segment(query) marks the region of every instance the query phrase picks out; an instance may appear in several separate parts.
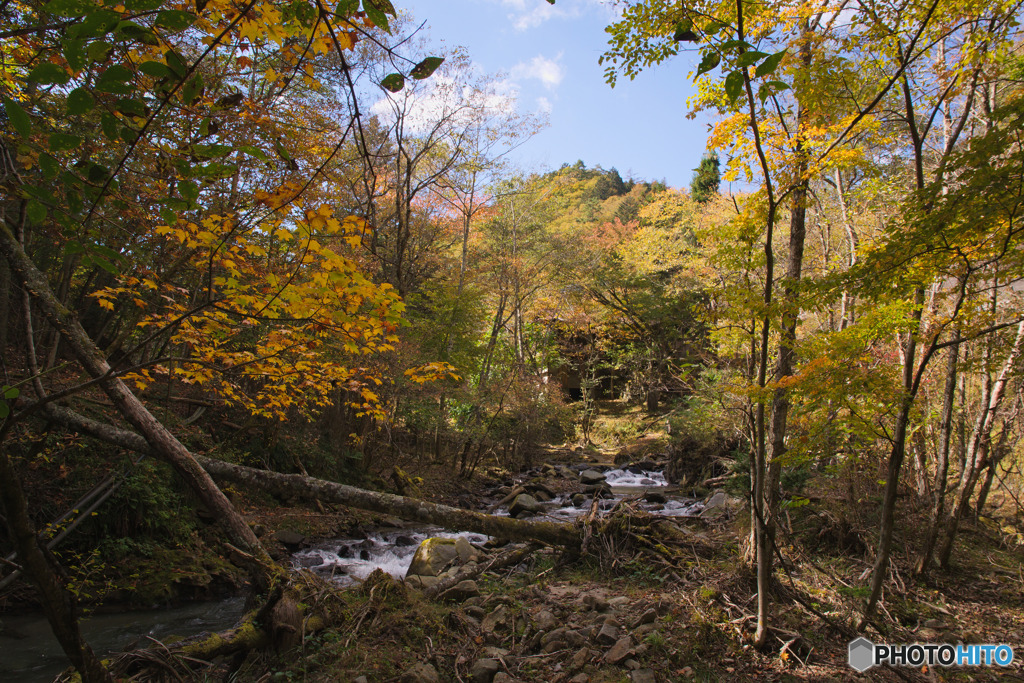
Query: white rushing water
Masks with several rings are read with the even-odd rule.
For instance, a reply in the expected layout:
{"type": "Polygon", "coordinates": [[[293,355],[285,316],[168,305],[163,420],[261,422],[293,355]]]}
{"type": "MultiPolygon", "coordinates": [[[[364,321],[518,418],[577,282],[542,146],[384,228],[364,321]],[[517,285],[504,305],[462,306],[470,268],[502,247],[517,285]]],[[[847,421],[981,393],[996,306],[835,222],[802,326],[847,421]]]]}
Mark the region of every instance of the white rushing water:
{"type": "MultiPolygon", "coordinates": [[[[295,553],[292,558],[294,567],[306,568],[346,586],[364,578],[378,568],[398,578],[404,577],[420,542],[429,537],[456,538],[462,536],[474,544],[485,543],[489,538],[481,534],[448,532],[436,527],[401,529],[374,532],[364,539],[337,539],[318,543],[295,553]]],[[[599,500],[599,510],[608,511],[627,497],[638,498],[639,507],[652,514],[673,517],[694,515],[701,511],[702,502],[669,498],[662,502],[645,501],[643,497],[646,492],[669,486],[663,472],[614,469],[604,473],[606,482],[612,489],[613,497],[599,500]]],[[[580,507],[572,505],[571,494],[562,494],[546,505],[546,511],[533,519],[569,522],[590,511],[590,499],[580,507]]],[[[494,511],[498,515],[508,515],[507,506],[494,511]]]]}
{"type": "Polygon", "coordinates": [[[465,537],[472,545],[487,542],[488,537],[480,534],[447,532],[435,527],[413,529],[403,529],[369,534],[366,539],[338,539],[319,543],[312,547],[298,551],[293,556],[293,565],[308,568],[343,585],[351,584],[358,579],[362,579],[378,568],[398,578],[404,577],[419,545],[424,539],[432,537],[452,538],[465,537]]]}

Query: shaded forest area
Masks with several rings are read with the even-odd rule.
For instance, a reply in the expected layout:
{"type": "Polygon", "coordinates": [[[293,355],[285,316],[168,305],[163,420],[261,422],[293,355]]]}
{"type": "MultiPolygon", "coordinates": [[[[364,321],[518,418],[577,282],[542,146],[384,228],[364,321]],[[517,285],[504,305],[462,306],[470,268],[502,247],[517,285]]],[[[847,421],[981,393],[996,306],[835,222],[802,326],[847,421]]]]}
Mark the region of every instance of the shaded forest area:
{"type": "MultiPolygon", "coordinates": [[[[389,0],[308,1],[20,0],[1,4],[0,269],[0,608],[41,608],[81,680],[230,679],[508,680],[832,679],[847,676],[846,644],[860,633],[878,642],[1007,642],[1024,655],[1024,419],[1021,211],[1024,207],[1024,67],[1016,2],[623,2],[603,59],[609,84],[669,60],[698,82],[691,108],[715,122],[690,188],[674,188],[578,162],[547,171],[517,169],[508,156],[542,127],[457,48],[441,54],[389,0]],[[454,581],[421,592],[377,573],[356,590],[343,590],[294,567],[274,531],[298,523],[312,536],[380,522],[382,515],[463,528],[524,543],[475,563],[490,594],[453,598],[454,581]],[[481,492],[524,471],[555,482],[567,465],[636,463],[655,460],[678,488],[725,511],[669,524],[626,502],[602,513],[593,489],[591,511],[572,524],[485,515],[481,492]],[[175,601],[244,590],[252,603],[242,624],[226,635],[105,660],[92,651],[78,624],[83,608],[175,601]]],[[[876,669],[885,680],[994,676],[1005,670],[876,669]]]]}

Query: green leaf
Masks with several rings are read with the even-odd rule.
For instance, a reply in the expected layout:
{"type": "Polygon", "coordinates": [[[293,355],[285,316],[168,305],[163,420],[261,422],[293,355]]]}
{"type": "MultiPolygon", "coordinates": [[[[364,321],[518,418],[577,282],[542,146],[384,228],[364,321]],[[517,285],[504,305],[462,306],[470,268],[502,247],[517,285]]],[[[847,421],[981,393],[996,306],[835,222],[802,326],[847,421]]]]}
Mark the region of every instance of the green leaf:
{"type": "Polygon", "coordinates": [[[12,400],[16,398],[20,395],[20,390],[15,387],[5,385],[2,390],[3,392],[3,396],[5,399],[12,400]]]}
{"type": "Polygon", "coordinates": [[[146,118],[148,115],[147,107],[144,103],[133,99],[119,99],[115,105],[115,109],[119,112],[127,116],[134,116],[142,118],[146,118]]]}
{"type": "Polygon", "coordinates": [[[101,128],[104,134],[109,140],[114,141],[119,138],[119,123],[116,117],[108,113],[104,113],[101,118],[101,128]]]}
{"type": "Polygon", "coordinates": [[[149,76],[156,78],[161,78],[170,77],[173,73],[169,67],[163,63],[155,61],[147,61],[139,64],[139,71],[149,76]]]}
{"type": "Polygon", "coordinates": [[[199,196],[199,189],[197,184],[190,180],[184,180],[178,183],[178,188],[179,192],[182,197],[189,202],[195,202],[199,196]]]}
{"type": "Polygon", "coordinates": [[[97,163],[93,163],[90,167],[87,175],[90,182],[96,183],[100,183],[106,180],[110,173],[109,169],[107,167],[97,163]]]}
{"type": "Polygon", "coordinates": [[[767,85],[775,91],[781,91],[790,89],[790,85],[784,82],[780,81],[773,81],[768,81],[767,85]]]}
{"type": "Polygon", "coordinates": [[[133,12],[149,12],[158,9],[163,4],[163,0],[125,0],[124,2],[125,8],[133,12]]]}
{"type": "Polygon", "coordinates": [[[390,92],[395,93],[401,90],[404,86],[404,82],[405,80],[403,75],[398,73],[393,73],[386,76],[381,82],[381,86],[390,92]]]}
{"type": "Polygon", "coordinates": [[[391,0],[363,0],[364,10],[367,5],[371,5],[388,15],[393,16],[397,16],[397,12],[391,0]]]}
{"type": "Polygon", "coordinates": [[[181,91],[182,99],[186,104],[190,104],[196,100],[201,95],[203,88],[203,80],[201,75],[197,75],[187,81],[181,91]]]}
{"type": "Polygon", "coordinates": [[[66,103],[66,108],[68,115],[80,115],[85,114],[92,110],[95,104],[93,96],[83,87],[79,87],[72,91],[68,96],[66,103]]]}
{"type": "Polygon", "coordinates": [[[693,30],[693,24],[692,20],[687,19],[680,22],[676,25],[672,39],[676,42],[699,42],[699,37],[693,30]]]}
{"type": "Polygon", "coordinates": [[[68,35],[74,38],[96,38],[105,35],[114,29],[120,21],[120,14],[109,10],[98,10],[93,6],[91,11],[87,13],[84,19],[68,28],[68,35]]]}
{"type": "Polygon", "coordinates": [[[168,66],[178,78],[182,78],[188,73],[188,65],[177,53],[172,50],[168,50],[164,54],[168,66]]]}
{"type": "Polygon", "coordinates": [[[33,223],[38,224],[44,222],[48,212],[46,206],[37,200],[33,199],[27,202],[26,207],[26,212],[28,217],[33,223]]]}
{"type": "Polygon", "coordinates": [[[78,72],[86,66],[87,60],[85,49],[85,41],[81,39],[66,39],[61,42],[62,51],[71,69],[78,72]]]}
{"type": "Polygon", "coordinates": [[[761,77],[769,74],[775,71],[781,61],[786,54],[786,49],[768,56],[755,70],[756,77],[761,77]]]}
{"type": "Polygon", "coordinates": [[[100,75],[95,84],[95,89],[104,92],[115,94],[128,94],[131,88],[126,84],[132,79],[133,75],[125,66],[118,64],[114,64],[109,67],[100,75]]]}
{"type": "Polygon", "coordinates": [[[84,260],[91,264],[99,267],[113,275],[121,275],[120,271],[116,266],[105,259],[94,254],[91,254],[84,260]]]}
{"type": "Polygon", "coordinates": [[[335,11],[338,16],[345,17],[349,17],[357,11],[359,6],[359,0],[340,0],[336,6],[335,11]]]}
{"type": "Polygon", "coordinates": [[[751,45],[745,41],[733,39],[723,43],[719,48],[723,53],[737,48],[752,49],[751,45]]]}
{"type": "Polygon", "coordinates": [[[439,57],[427,57],[419,63],[411,70],[410,75],[413,78],[419,80],[425,79],[432,75],[437,68],[443,63],[444,59],[439,57]]]}
{"type": "Polygon", "coordinates": [[[731,102],[735,102],[740,96],[742,92],[744,84],[744,79],[742,71],[732,71],[727,75],[724,86],[725,91],[727,96],[731,102]]]}
{"type": "Polygon", "coordinates": [[[113,46],[109,43],[105,41],[99,40],[89,44],[87,48],[87,55],[89,60],[93,62],[104,63],[108,60],[113,50],[113,46]]]}
{"type": "Polygon", "coordinates": [[[75,149],[81,145],[84,140],[81,137],[63,133],[52,133],[49,138],[49,147],[50,151],[55,152],[75,149]]]}
{"type": "Polygon", "coordinates": [[[762,58],[768,56],[767,53],[755,50],[742,53],[737,60],[737,65],[741,67],[747,67],[752,65],[762,58]]]}
{"type": "Polygon", "coordinates": [[[39,158],[39,164],[45,179],[50,180],[54,179],[60,171],[60,166],[55,158],[47,154],[42,154],[39,158]]]}
{"type": "Polygon", "coordinates": [[[386,14],[377,7],[369,0],[364,0],[363,5],[363,9],[366,14],[368,19],[376,26],[387,32],[389,32],[388,20],[386,14]]]}
{"type": "Polygon", "coordinates": [[[95,5],[89,0],[52,0],[43,6],[43,10],[48,13],[64,17],[74,18],[87,15],[89,11],[95,9],[95,5]]]}
{"type": "Polygon", "coordinates": [[[714,50],[710,50],[703,55],[703,56],[697,72],[698,77],[710,71],[718,66],[721,60],[720,54],[714,50]]]}
{"type": "Polygon", "coordinates": [[[253,146],[242,146],[237,149],[243,152],[260,160],[261,161],[265,162],[269,160],[269,158],[267,154],[261,150],[253,146]]]}
{"type": "Polygon", "coordinates": [[[3,101],[4,108],[8,119],[12,126],[19,135],[24,138],[30,137],[31,133],[31,120],[27,114],[18,103],[4,96],[3,101]]]}
{"type": "Polygon", "coordinates": [[[8,406],[5,401],[0,401],[0,419],[3,419],[9,416],[10,412],[10,408],[8,406]]]}
{"type": "Polygon", "coordinates": [[[27,80],[33,82],[43,85],[52,84],[66,84],[70,79],[70,75],[61,67],[53,63],[45,62],[34,67],[27,76],[27,80]]]}
{"type": "Polygon", "coordinates": [[[180,31],[189,27],[196,21],[197,17],[188,11],[180,10],[165,10],[158,13],[155,20],[156,25],[167,29],[171,31],[180,31]]]}
{"type": "Polygon", "coordinates": [[[129,40],[137,41],[150,46],[159,46],[160,42],[159,38],[150,28],[143,26],[131,21],[122,21],[116,26],[115,33],[129,40]]]}

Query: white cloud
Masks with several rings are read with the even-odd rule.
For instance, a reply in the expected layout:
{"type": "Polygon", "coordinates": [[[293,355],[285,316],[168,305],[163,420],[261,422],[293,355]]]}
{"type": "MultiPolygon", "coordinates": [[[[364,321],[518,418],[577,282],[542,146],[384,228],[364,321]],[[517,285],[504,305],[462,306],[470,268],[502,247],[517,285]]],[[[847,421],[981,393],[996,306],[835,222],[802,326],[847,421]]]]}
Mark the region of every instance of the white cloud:
{"type": "Polygon", "coordinates": [[[539,97],[536,99],[538,112],[539,111],[544,114],[550,114],[553,109],[551,102],[545,97],[539,97]]]}
{"type": "Polygon", "coordinates": [[[613,16],[619,11],[611,0],[560,0],[553,5],[541,0],[500,0],[502,4],[512,10],[508,16],[514,28],[519,31],[523,31],[536,27],[553,18],[575,18],[596,9],[605,12],[609,17],[613,16]]]}
{"type": "Polygon", "coordinates": [[[549,90],[558,86],[564,78],[564,70],[559,63],[562,57],[562,52],[554,60],[548,59],[542,55],[538,55],[528,62],[521,62],[513,67],[510,72],[510,77],[514,80],[537,79],[549,90]]]}

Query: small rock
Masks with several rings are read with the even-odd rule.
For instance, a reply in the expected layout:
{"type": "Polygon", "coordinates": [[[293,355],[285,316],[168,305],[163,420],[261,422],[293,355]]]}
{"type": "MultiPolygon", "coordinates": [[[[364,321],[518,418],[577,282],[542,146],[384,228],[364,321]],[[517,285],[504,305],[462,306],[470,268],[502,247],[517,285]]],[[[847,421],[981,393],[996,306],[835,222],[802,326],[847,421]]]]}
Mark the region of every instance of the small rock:
{"type": "Polygon", "coordinates": [[[514,683],[515,679],[511,676],[504,672],[498,672],[493,678],[491,683],[514,683]]]}
{"type": "Polygon", "coordinates": [[[477,552],[465,537],[458,537],[455,542],[455,548],[461,563],[465,564],[474,560],[477,556],[477,552]]]}
{"type": "Polygon", "coordinates": [[[450,600],[461,601],[480,595],[480,591],[476,582],[472,580],[462,580],[445,593],[445,598],[450,600]]]}
{"type": "Polygon", "coordinates": [[[612,598],[608,599],[608,605],[613,609],[619,609],[626,606],[631,602],[629,597],[623,596],[617,596],[612,598]]]}
{"type": "Polygon", "coordinates": [[[289,546],[299,546],[306,540],[305,536],[295,531],[282,529],[277,531],[273,534],[273,538],[284,545],[289,546]]]}
{"type": "Polygon", "coordinates": [[[571,667],[574,669],[580,669],[590,662],[594,653],[588,648],[584,647],[574,654],[571,660],[571,667]]]}
{"type": "Polygon", "coordinates": [[[590,593],[584,595],[582,599],[584,607],[595,611],[602,612],[608,611],[609,607],[607,600],[597,595],[590,593]]]}
{"type": "Polygon", "coordinates": [[[399,535],[394,538],[393,543],[395,546],[402,547],[406,547],[411,546],[416,544],[415,540],[411,537],[406,535],[399,535]]]}
{"type": "Polygon", "coordinates": [[[588,469],[580,473],[580,482],[584,485],[594,485],[606,482],[606,478],[604,474],[596,470],[588,469]]]}
{"type": "Polygon", "coordinates": [[[634,621],[633,626],[635,628],[642,625],[650,624],[656,621],[658,616],[656,610],[652,608],[645,611],[634,621]]]}
{"type": "Polygon", "coordinates": [[[649,503],[658,504],[665,504],[668,500],[666,496],[662,493],[655,491],[647,491],[644,495],[644,500],[649,503]]]}
{"type": "Polygon", "coordinates": [[[569,679],[569,683],[588,683],[590,679],[586,673],[580,673],[569,679]]]}
{"type": "Polygon", "coordinates": [[[632,649],[632,639],[627,635],[616,641],[614,645],[606,652],[604,657],[605,661],[611,664],[616,664],[624,660],[630,653],[632,649]]]}
{"type": "Polygon", "coordinates": [[[485,658],[496,659],[500,659],[509,655],[509,650],[499,647],[488,646],[483,649],[482,653],[485,658]]]}
{"type": "Polygon", "coordinates": [[[599,643],[605,645],[613,645],[619,640],[619,636],[617,627],[611,624],[606,623],[600,629],[595,639],[599,643]]]}
{"type": "Polygon", "coordinates": [[[476,661],[471,668],[470,677],[474,683],[490,683],[500,668],[500,664],[497,659],[485,658],[476,661]]]}
{"type": "Polygon", "coordinates": [[[544,507],[534,498],[528,494],[523,493],[517,496],[509,508],[509,515],[518,518],[521,514],[525,513],[529,515],[536,514],[544,510],[544,507]]]}
{"type": "Polygon", "coordinates": [[[623,663],[623,666],[627,669],[631,671],[636,670],[640,668],[640,664],[636,660],[631,658],[627,658],[623,663]]]}
{"type": "Polygon", "coordinates": [[[369,683],[367,677],[362,675],[353,679],[352,683],[369,683]]]}
{"type": "Polygon", "coordinates": [[[429,576],[411,575],[406,577],[406,582],[413,586],[415,588],[424,589],[432,587],[438,583],[439,581],[438,577],[434,576],[429,576]]]}
{"type": "Polygon", "coordinates": [[[945,629],[945,624],[941,620],[935,619],[928,619],[923,622],[923,627],[931,629],[945,629]]]}
{"type": "Polygon", "coordinates": [[[643,669],[637,669],[633,671],[630,676],[632,683],[656,683],[657,679],[653,670],[648,668],[643,669]]]}
{"type": "Polygon", "coordinates": [[[537,629],[543,631],[549,631],[557,627],[559,622],[552,612],[545,609],[537,613],[534,617],[534,622],[537,629]]]}
{"type": "Polygon", "coordinates": [[[478,619],[482,619],[486,615],[486,611],[481,607],[477,605],[471,605],[465,606],[464,604],[464,609],[467,615],[471,616],[478,619]]]}
{"type": "Polygon", "coordinates": [[[405,672],[401,679],[401,683],[439,683],[439,679],[437,671],[432,665],[424,663],[418,663],[410,669],[405,672]]]}
{"type": "Polygon", "coordinates": [[[500,605],[494,610],[483,618],[480,629],[484,632],[491,633],[495,632],[498,628],[506,625],[508,621],[508,611],[504,605],[500,605]]]}
{"type": "Polygon", "coordinates": [[[571,499],[573,506],[579,508],[584,506],[588,502],[588,497],[583,493],[575,493],[571,499]]]}

